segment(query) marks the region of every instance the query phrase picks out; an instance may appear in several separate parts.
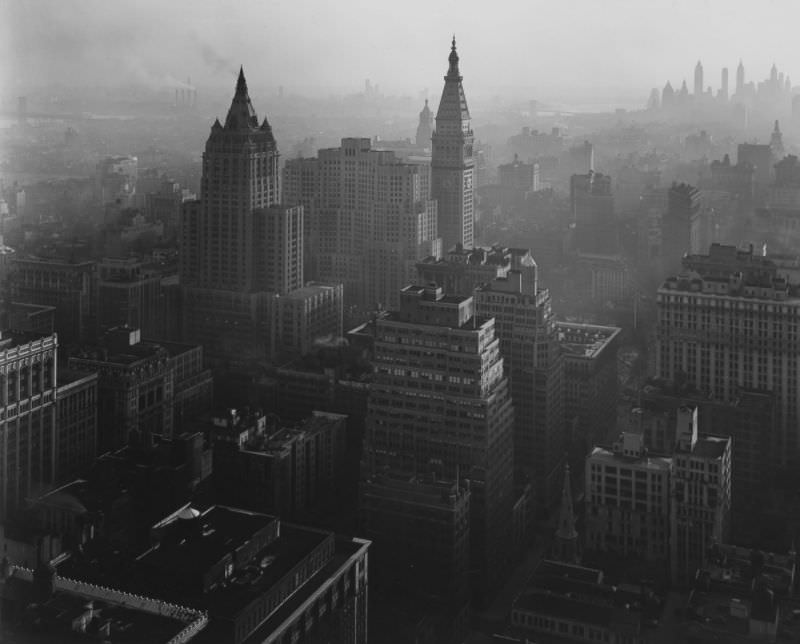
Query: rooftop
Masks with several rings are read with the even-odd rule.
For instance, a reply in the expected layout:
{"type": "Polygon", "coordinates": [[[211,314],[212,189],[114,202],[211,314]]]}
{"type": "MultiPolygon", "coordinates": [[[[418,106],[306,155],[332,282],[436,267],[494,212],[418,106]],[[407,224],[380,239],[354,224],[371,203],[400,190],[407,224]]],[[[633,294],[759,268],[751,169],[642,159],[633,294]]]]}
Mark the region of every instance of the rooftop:
{"type": "Polygon", "coordinates": [[[141,555],[139,560],[153,567],[181,574],[198,570],[205,570],[253,538],[254,534],[277,520],[272,516],[244,511],[223,506],[213,506],[197,517],[200,529],[198,536],[185,536],[181,529],[186,518],[178,513],[174,513],[154,526],[152,531],[160,533],[163,537],[158,545],[141,555]]]}
{"type": "Polygon", "coordinates": [[[564,322],[557,321],[555,326],[558,333],[560,346],[573,355],[590,358],[595,357],[614,341],[621,332],[621,328],[616,327],[564,322]]]}
{"type": "MultiPolygon", "coordinates": [[[[198,611],[152,599],[131,595],[112,589],[103,588],[55,576],[54,580],[55,592],[44,602],[34,603],[33,571],[13,567],[4,590],[5,596],[28,605],[22,625],[15,628],[24,641],[44,642],[85,641],[90,638],[100,639],[104,642],[146,642],[150,643],[171,642],[180,635],[187,642],[207,624],[207,617],[198,611]],[[41,637],[31,640],[27,638],[34,633],[41,637]]],[[[15,635],[11,635],[10,641],[15,641],[15,635]]]]}
{"type": "Polygon", "coordinates": [[[727,446],[730,442],[730,438],[717,436],[704,435],[699,437],[692,451],[692,456],[709,459],[713,459],[722,458],[725,452],[727,446]]]}

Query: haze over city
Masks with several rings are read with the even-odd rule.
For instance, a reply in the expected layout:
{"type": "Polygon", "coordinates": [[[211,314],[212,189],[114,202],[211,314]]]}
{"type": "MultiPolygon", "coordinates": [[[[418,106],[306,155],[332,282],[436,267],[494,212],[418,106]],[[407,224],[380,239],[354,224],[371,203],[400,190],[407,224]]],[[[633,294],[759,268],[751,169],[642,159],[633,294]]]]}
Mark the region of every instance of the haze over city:
{"type": "Polygon", "coordinates": [[[252,87],[315,95],[350,92],[368,77],[392,94],[415,93],[426,88],[434,93],[443,72],[435,63],[452,32],[456,34],[468,65],[471,94],[480,98],[497,94],[513,99],[539,95],[547,99],[593,103],[637,99],[659,79],[686,77],[699,57],[710,71],[735,66],[741,57],[751,73],[765,73],[775,60],[789,66],[797,55],[793,48],[800,9],[793,0],[768,0],[755,7],[743,0],[632,0],[486,3],[475,0],[431,2],[424,0],[400,2],[246,0],[237,3],[146,0],[134,3],[44,0],[37,2],[4,2],[0,31],[0,86],[16,92],[53,83],[120,86],[135,84],[159,86],[191,77],[194,84],[218,90],[228,85],[242,63],[249,69],[252,87]]]}
{"type": "Polygon", "coordinates": [[[543,2],[376,2],[7,0],[0,3],[0,642],[11,644],[82,642],[169,644],[769,644],[800,641],[800,88],[799,0],[627,0],[543,2]]]}

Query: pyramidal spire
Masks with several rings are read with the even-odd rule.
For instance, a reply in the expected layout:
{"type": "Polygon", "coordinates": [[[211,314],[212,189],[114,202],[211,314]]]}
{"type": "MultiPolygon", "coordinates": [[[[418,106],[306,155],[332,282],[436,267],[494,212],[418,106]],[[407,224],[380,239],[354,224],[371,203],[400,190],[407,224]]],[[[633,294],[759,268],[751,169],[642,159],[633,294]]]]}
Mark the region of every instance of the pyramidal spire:
{"type": "Polygon", "coordinates": [[[246,81],[243,70],[243,65],[241,65],[236,87],[236,95],[242,94],[247,95],[248,91],[246,81]]]}
{"type": "Polygon", "coordinates": [[[258,129],[259,125],[258,119],[249,97],[247,85],[243,70],[243,66],[241,66],[237,81],[235,93],[225,121],[225,130],[258,129]]]}

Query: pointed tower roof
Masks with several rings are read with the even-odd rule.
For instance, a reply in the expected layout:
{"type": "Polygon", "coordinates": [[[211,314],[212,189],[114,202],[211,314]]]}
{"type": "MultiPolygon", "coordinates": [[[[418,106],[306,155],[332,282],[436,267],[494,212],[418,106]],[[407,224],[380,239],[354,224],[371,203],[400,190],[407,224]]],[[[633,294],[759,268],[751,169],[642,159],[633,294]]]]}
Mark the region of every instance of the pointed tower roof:
{"type": "Polygon", "coordinates": [[[247,85],[242,66],[237,80],[236,90],[224,124],[225,130],[237,130],[258,129],[259,125],[257,116],[249,97],[247,85]]]}
{"type": "Polygon", "coordinates": [[[469,120],[470,116],[462,84],[463,79],[459,70],[459,58],[456,49],[455,35],[453,36],[450,54],[448,58],[449,64],[448,71],[444,78],[445,84],[436,117],[437,121],[441,120],[460,121],[469,120]]]}
{"type": "Polygon", "coordinates": [[[420,118],[427,118],[431,115],[431,111],[429,107],[428,100],[426,97],[424,106],[420,113],[420,118]]]}

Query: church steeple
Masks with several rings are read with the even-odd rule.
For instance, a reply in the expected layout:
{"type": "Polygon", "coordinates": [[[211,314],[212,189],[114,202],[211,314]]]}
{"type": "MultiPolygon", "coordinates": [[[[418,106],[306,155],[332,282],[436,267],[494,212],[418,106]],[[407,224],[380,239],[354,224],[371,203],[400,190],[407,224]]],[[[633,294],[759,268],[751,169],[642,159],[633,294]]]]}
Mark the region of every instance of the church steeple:
{"type": "Polygon", "coordinates": [[[575,526],[576,521],[574,513],[570,479],[570,470],[569,465],[565,463],[564,472],[564,478],[561,501],[559,512],[558,525],[555,536],[554,550],[553,554],[555,558],[566,563],[579,563],[578,544],[578,533],[575,526]]]}

